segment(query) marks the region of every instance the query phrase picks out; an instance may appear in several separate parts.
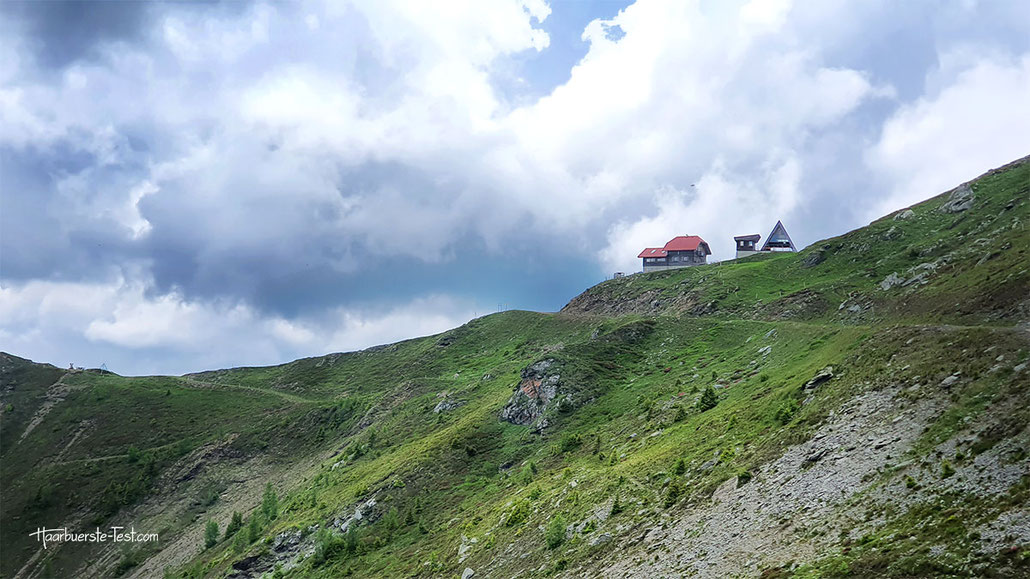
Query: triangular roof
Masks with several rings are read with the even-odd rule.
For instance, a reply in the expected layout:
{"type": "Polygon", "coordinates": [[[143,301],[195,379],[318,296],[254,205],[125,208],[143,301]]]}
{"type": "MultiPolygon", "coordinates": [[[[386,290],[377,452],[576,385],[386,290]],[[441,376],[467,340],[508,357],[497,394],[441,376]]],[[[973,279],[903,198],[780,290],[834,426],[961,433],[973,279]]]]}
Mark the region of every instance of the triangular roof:
{"type": "Polygon", "coordinates": [[[779,243],[786,242],[792,251],[797,251],[789,235],[783,225],[781,221],[778,220],[771,233],[770,233],[762,247],[762,251],[768,251],[770,243],[779,243]]]}
{"type": "Polygon", "coordinates": [[[699,246],[704,246],[705,250],[711,253],[706,242],[700,236],[688,235],[675,237],[666,244],[663,249],[667,251],[693,251],[697,250],[699,246]]]}

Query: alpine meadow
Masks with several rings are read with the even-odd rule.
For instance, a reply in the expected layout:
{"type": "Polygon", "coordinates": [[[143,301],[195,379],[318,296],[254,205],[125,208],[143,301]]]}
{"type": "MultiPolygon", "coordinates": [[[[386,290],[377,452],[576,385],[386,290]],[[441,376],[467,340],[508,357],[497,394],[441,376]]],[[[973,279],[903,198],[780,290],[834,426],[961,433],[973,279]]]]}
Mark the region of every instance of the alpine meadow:
{"type": "Polygon", "coordinates": [[[12,577],[584,577],[1030,577],[1030,157],[1024,157],[941,194],[795,253],[764,253],[716,264],[624,276],[592,286],[555,313],[507,311],[479,317],[438,335],[267,367],[242,367],[175,376],[124,377],[101,369],[63,369],[5,354],[0,357],[1,577],[12,577]],[[117,527],[158,534],[157,541],[64,541],[44,546],[32,534],[45,525],[83,532],[117,527]]]}

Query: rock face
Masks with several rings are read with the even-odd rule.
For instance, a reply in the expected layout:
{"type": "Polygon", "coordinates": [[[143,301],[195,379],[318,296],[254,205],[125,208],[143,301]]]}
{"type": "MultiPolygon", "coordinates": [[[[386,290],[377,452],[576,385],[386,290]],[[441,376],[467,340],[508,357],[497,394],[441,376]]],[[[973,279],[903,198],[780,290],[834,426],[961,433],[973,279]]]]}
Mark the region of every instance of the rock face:
{"type": "Polygon", "coordinates": [[[964,184],[954,190],[949,196],[947,201],[939,207],[939,211],[946,214],[957,213],[970,209],[973,205],[975,196],[969,184],[964,184]]]}
{"type": "Polygon", "coordinates": [[[805,390],[812,390],[834,377],[832,366],[827,366],[806,383],[803,388],[805,390]]]}
{"type": "Polygon", "coordinates": [[[500,418],[513,424],[528,425],[538,421],[537,426],[541,428],[546,425],[538,422],[541,419],[550,402],[556,398],[561,380],[561,376],[555,359],[549,358],[534,363],[524,369],[521,373],[521,379],[509,401],[501,411],[500,418]]]}

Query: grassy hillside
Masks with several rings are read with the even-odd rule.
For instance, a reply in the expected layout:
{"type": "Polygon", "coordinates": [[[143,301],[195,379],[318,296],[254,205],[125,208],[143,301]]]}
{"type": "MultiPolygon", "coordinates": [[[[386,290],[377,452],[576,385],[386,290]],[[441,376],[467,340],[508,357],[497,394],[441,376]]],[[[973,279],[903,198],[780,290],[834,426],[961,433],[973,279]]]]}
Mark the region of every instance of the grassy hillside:
{"type": "Polygon", "coordinates": [[[485,316],[446,333],[357,352],[299,360],[283,366],[224,370],[177,377],[125,378],[98,371],[68,372],[7,355],[0,358],[0,452],[2,576],[335,577],[474,577],[615,576],[1017,576],[1030,574],[1030,389],[1029,291],[1030,162],[1024,159],[931,200],[795,254],[767,255],[711,266],[630,276],[592,287],[555,315],[515,311],[485,316]],[[90,530],[115,524],[161,535],[156,543],[112,545],[65,544],[44,549],[28,535],[40,525],[90,530]],[[205,547],[205,525],[213,519],[219,534],[205,547]],[[243,528],[225,534],[236,511],[243,528]]]}

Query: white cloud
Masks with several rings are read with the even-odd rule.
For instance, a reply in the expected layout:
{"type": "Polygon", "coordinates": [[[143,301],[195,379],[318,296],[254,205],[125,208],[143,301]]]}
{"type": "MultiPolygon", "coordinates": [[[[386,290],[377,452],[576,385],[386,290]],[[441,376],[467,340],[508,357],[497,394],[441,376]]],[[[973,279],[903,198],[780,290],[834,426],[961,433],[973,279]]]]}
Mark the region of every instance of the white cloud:
{"type": "Polygon", "coordinates": [[[948,189],[987,170],[1030,153],[1030,71],[1030,54],[1017,59],[982,59],[957,74],[952,82],[942,87],[938,93],[902,107],[885,123],[880,140],[867,151],[866,162],[891,184],[890,194],[873,205],[867,214],[870,219],[912,204],[948,189]]]}
{"type": "Polygon", "coordinates": [[[926,78],[924,96],[906,104],[886,79],[893,63],[869,61],[870,33],[894,16],[891,2],[642,1],[578,31],[590,48],[563,84],[529,103],[498,90],[496,74],[529,53],[546,65],[552,40],[541,25],[551,12],[544,0],[432,2],[341,2],[316,0],[221,9],[160,4],[139,41],[107,44],[56,74],[37,74],[25,32],[0,20],[0,93],[0,147],[73,159],[49,173],[52,190],[15,193],[45,199],[54,235],[76,250],[100,241],[121,249],[101,269],[127,272],[117,283],[23,281],[0,291],[1,338],[49,360],[65,351],[118,352],[129,368],[173,359],[177,370],[238,363],[262,363],[438,331],[469,318],[464,304],[409,288],[401,306],[385,312],[331,304],[320,322],[256,310],[244,292],[298,271],[356,272],[384,260],[439,265],[467,253],[527,251],[544,259],[593,259],[607,272],[638,269],[637,252],[683,232],[703,235],[721,259],[732,256],[732,235],[767,232],[781,218],[797,241],[853,226],[1028,152],[1030,58],[1000,42],[989,49],[962,37],[978,8],[908,7],[905,22],[921,24],[905,38],[939,52],[937,69],[903,71],[926,78]],[[843,217],[796,222],[809,207],[844,206],[843,217]],[[141,349],[165,352],[144,359],[141,349]]]}
{"type": "Polygon", "coordinates": [[[353,307],[337,307],[314,318],[287,319],[262,313],[241,302],[188,300],[176,292],[155,295],[148,284],[120,279],[105,283],[32,282],[24,285],[0,287],[0,336],[6,350],[41,361],[63,365],[68,357],[77,365],[98,366],[105,361],[112,370],[125,374],[162,372],[177,374],[209,368],[280,363],[300,357],[338,351],[348,351],[419,336],[434,334],[457,326],[474,317],[470,304],[442,295],[427,296],[385,308],[366,310],[353,307]]]}

